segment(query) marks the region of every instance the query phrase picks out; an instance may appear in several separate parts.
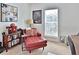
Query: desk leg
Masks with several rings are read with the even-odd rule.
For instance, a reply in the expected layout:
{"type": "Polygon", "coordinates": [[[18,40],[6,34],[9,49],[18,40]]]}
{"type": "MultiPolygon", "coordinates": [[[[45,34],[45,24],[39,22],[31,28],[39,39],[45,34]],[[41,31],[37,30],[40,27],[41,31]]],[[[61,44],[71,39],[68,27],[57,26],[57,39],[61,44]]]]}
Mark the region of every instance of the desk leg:
{"type": "Polygon", "coordinates": [[[6,52],[8,52],[8,48],[6,46],[6,52]]]}

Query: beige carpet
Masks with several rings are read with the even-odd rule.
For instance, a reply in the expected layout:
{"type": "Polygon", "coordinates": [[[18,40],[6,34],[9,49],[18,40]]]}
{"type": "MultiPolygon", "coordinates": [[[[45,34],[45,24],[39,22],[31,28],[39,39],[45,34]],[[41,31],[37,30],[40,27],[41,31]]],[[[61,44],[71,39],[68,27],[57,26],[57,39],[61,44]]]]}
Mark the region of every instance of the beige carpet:
{"type": "Polygon", "coordinates": [[[47,46],[48,47],[45,47],[44,51],[41,49],[43,48],[41,48],[34,50],[33,50],[31,54],[27,51],[22,51],[21,45],[17,45],[17,46],[12,48],[7,51],[9,52],[5,52],[5,50],[2,54],[1,52],[1,55],[70,55],[70,51],[68,47],[69,46],[67,46],[63,43],[56,42],[52,42],[48,41],[47,46]]]}

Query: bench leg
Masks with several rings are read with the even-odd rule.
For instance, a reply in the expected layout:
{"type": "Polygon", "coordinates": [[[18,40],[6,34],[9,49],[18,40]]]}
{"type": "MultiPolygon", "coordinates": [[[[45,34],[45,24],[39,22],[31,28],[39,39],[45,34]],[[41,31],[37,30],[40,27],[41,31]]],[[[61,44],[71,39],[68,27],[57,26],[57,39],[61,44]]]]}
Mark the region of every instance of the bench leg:
{"type": "Polygon", "coordinates": [[[31,53],[31,50],[28,52],[31,53]]]}
{"type": "Polygon", "coordinates": [[[43,49],[44,51],[44,46],[43,49]]]}

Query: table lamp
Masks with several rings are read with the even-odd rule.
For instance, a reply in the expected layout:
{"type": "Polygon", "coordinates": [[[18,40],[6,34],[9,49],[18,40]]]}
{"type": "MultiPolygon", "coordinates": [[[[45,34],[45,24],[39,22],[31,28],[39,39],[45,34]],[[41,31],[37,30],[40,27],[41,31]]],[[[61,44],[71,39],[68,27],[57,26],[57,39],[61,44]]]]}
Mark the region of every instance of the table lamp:
{"type": "Polygon", "coordinates": [[[29,24],[30,28],[33,23],[33,20],[31,19],[27,19],[26,22],[28,24],[29,24]]]}

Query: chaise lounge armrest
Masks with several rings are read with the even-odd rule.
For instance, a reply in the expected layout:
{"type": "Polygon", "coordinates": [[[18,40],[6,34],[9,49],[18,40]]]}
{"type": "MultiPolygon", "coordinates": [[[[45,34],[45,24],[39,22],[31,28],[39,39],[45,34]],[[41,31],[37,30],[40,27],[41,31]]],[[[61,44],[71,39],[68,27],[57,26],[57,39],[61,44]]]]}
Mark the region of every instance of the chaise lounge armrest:
{"type": "Polygon", "coordinates": [[[41,33],[37,33],[37,36],[41,36],[41,33]]]}
{"type": "Polygon", "coordinates": [[[23,38],[27,38],[29,36],[25,35],[20,36],[23,38]]]}
{"type": "Polygon", "coordinates": [[[41,33],[37,33],[37,35],[28,35],[26,34],[21,36],[24,38],[35,36],[41,36],[41,33]]]}

